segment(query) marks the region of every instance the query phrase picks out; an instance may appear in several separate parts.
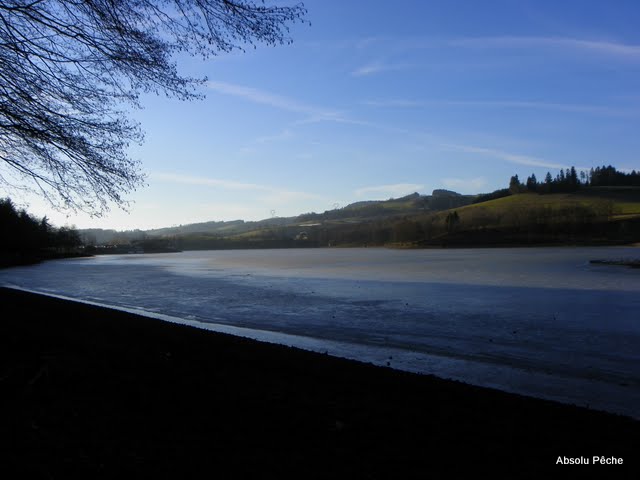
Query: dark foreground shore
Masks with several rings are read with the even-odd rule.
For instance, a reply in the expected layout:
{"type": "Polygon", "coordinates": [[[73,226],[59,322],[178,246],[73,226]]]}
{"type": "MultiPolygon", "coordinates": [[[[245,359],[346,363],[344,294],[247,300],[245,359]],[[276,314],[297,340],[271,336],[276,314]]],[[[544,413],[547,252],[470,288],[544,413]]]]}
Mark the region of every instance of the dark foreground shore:
{"type": "Polygon", "coordinates": [[[539,478],[548,472],[564,478],[640,478],[640,422],[623,417],[343,360],[281,346],[271,345],[176,325],[116,311],[0,288],[0,413],[1,471],[12,473],[2,478],[257,478],[395,478],[477,478],[486,470],[496,478],[539,478]],[[623,459],[623,465],[593,465],[593,456],[623,459]],[[556,465],[558,457],[588,460],[588,465],[556,465]]]}

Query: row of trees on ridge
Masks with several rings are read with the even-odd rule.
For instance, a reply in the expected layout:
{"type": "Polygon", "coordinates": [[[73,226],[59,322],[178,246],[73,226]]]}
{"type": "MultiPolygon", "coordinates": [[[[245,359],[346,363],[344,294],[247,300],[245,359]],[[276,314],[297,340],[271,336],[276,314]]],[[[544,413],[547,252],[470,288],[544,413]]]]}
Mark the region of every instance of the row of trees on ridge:
{"type": "Polygon", "coordinates": [[[552,193],[572,192],[588,186],[598,187],[611,186],[640,186],[640,173],[633,170],[629,173],[619,171],[614,167],[612,165],[592,168],[588,171],[577,171],[573,166],[564,170],[561,169],[555,178],[548,171],[543,181],[538,181],[534,173],[528,177],[525,182],[521,182],[516,174],[511,177],[508,191],[512,194],[525,192],[552,193]]]}

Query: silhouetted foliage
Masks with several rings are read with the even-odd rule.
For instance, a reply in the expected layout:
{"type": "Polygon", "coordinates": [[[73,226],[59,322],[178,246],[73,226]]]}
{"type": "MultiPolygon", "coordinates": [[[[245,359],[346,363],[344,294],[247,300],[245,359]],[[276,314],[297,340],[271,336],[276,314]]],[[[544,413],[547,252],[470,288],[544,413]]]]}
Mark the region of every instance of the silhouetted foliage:
{"type": "Polygon", "coordinates": [[[195,89],[207,80],[180,76],[172,57],[179,52],[206,57],[261,42],[272,45],[290,43],[287,24],[301,20],[306,11],[301,4],[289,7],[269,6],[249,0],[124,0],[116,1],[7,0],[0,3],[0,168],[0,183],[8,187],[29,188],[48,199],[52,205],[99,214],[107,210],[110,202],[120,206],[127,205],[123,196],[144,183],[138,163],[127,157],[127,147],[130,142],[142,142],[142,133],[138,125],[128,119],[119,106],[139,107],[139,94],[150,92],[184,100],[201,97],[195,89]]]}
{"type": "MultiPolygon", "coordinates": [[[[509,192],[513,194],[526,192],[549,193],[561,193],[574,192],[582,188],[591,186],[596,187],[635,186],[640,186],[640,174],[634,170],[630,173],[626,173],[618,171],[613,166],[607,166],[592,168],[589,172],[581,171],[579,172],[573,167],[566,169],[560,169],[556,177],[552,177],[551,173],[547,172],[544,182],[538,182],[534,174],[528,177],[524,186],[519,181],[517,175],[511,177],[509,185],[509,192]]],[[[482,195],[483,198],[492,199],[482,195]]],[[[493,195],[500,191],[495,191],[493,195]]],[[[493,198],[500,198],[496,196],[493,198]]]]}
{"type": "Polygon", "coordinates": [[[474,199],[473,204],[480,203],[488,201],[506,197],[512,195],[511,191],[508,189],[500,189],[490,193],[484,194],[480,194],[474,199]]]}
{"type": "Polygon", "coordinates": [[[16,264],[67,255],[75,251],[81,243],[79,234],[75,229],[67,227],[56,228],[50,225],[47,218],[38,219],[30,215],[23,209],[17,209],[9,198],[0,199],[0,228],[2,232],[0,236],[0,265],[16,264]]]}
{"type": "Polygon", "coordinates": [[[451,233],[455,230],[457,225],[460,223],[460,219],[458,214],[457,211],[453,211],[455,212],[449,212],[446,217],[445,219],[445,223],[447,227],[447,232],[451,233]]]}
{"type": "Polygon", "coordinates": [[[509,191],[513,194],[520,193],[522,190],[522,184],[521,184],[517,174],[513,176],[512,176],[509,183],[509,191]]]}
{"type": "Polygon", "coordinates": [[[589,181],[591,186],[640,186],[640,173],[634,170],[629,173],[626,173],[618,171],[613,167],[609,165],[600,167],[592,168],[589,173],[589,181]]]}

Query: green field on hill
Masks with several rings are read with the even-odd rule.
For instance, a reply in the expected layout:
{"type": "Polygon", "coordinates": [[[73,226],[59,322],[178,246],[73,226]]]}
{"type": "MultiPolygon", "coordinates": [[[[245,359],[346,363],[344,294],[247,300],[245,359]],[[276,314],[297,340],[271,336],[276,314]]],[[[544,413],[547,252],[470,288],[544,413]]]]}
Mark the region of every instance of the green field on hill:
{"type": "MultiPolygon", "coordinates": [[[[381,202],[365,202],[323,214],[303,215],[278,224],[265,225],[259,222],[244,231],[229,235],[201,233],[179,236],[182,248],[247,248],[345,246],[389,246],[404,247],[563,244],[622,244],[640,242],[640,187],[595,187],[582,189],[578,192],[548,194],[522,193],[474,204],[467,201],[457,207],[443,210],[431,210],[421,196],[381,202]]],[[[462,203],[461,196],[454,201],[462,203]]]]}

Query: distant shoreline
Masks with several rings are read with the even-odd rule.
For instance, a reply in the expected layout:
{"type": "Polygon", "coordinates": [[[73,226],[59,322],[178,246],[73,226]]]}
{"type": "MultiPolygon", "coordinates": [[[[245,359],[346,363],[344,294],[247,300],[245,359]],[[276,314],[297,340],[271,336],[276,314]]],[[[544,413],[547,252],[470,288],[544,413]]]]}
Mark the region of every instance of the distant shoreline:
{"type": "MultiPolygon", "coordinates": [[[[126,249],[122,249],[106,252],[96,251],[84,253],[39,256],[33,255],[24,255],[0,254],[0,269],[13,267],[33,265],[52,260],[80,258],[89,258],[97,256],[112,255],[179,253],[193,251],[258,250],[306,249],[329,248],[345,249],[356,248],[383,248],[400,250],[481,249],[514,248],[556,248],[613,247],[640,248],[640,243],[634,242],[629,244],[577,243],[507,243],[485,244],[428,244],[418,245],[411,243],[402,243],[382,245],[363,245],[353,244],[349,245],[294,247],[286,246],[279,247],[258,245],[248,248],[225,248],[173,250],[143,251],[130,251],[126,249]]],[[[640,268],[640,258],[638,259],[591,259],[590,263],[595,264],[628,266],[634,268],[640,268]]]]}
{"type": "Polygon", "coordinates": [[[591,264],[602,265],[610,265],[625,266],[633,268],[640,268],[640,259],[626,259],[610,260],[597,259],[589,261],[591,264]]]}
{"type": "Polygon", "coordinates": [[[36,254],[32,252],[23,253],[21,252],[0,252],[0,269],[22,266],[35,265],[46,261],[66,259],[77,258],[87,258],[93,255],[83,253],[45,254],[36,254]]]}

